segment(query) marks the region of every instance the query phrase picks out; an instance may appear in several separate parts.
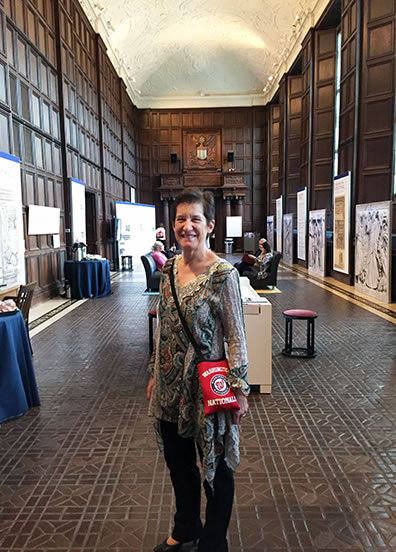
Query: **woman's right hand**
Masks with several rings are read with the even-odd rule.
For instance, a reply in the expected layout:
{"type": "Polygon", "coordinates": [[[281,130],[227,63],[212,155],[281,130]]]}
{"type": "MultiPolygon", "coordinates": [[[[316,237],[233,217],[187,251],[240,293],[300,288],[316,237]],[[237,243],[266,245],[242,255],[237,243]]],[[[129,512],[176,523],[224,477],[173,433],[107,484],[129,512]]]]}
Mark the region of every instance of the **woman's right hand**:
{"type": "Polygon", "coordinates": [[[150,400],[152,392],[152,388],[154,383],[154,378],[152,377],[150,377],[147,387],[146,392],[146,397],[149,401],[150,400]]]}

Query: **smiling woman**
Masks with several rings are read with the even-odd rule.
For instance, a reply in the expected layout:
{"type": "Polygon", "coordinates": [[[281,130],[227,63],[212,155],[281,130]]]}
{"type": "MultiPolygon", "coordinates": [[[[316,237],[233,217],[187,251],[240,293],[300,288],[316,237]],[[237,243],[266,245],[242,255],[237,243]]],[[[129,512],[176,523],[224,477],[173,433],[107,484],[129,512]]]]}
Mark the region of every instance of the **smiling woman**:
{"type": "Polygon", "coordinates": [[[228,548],[226,535],[232,508],[234,487],[233,472],[239,462],[239,424],[248,410],[247,353],[238,272],[226,261],[221,259],[206,246],[208,236],[215,227],[214,213],[215,209],[213,194],[189,188],[176,199],[175,208],[174,232],[183,253],[164,264],[158,307],[158,326],[154,351],[150,367],[152,375],[147,388],[147,396],[150,400],[150,414],[155,417],[159,440],[163,443],[165,459],[170,472],[176,498],[175,524],[171,535],[155,548],[155,552],[177,552],[185,542],[199,540],[198,546],[190,549],[200,552],[226,552],[228,548]],[[226,347],[228,363],[224,364],[224,373],[217,377],[217,392],[223,393],[231,387],[234,395],[230,394],[226,400],[236,400],[240,409],[211,412],[205,406],[198,370],[198,366],[215,359],[224,359],[226,347]],[[208,502],[206,519],[203,526],[200,517],[200,474],[196,462],[196,446],[201,457],[205,479],[204,485],[208,502]]]}

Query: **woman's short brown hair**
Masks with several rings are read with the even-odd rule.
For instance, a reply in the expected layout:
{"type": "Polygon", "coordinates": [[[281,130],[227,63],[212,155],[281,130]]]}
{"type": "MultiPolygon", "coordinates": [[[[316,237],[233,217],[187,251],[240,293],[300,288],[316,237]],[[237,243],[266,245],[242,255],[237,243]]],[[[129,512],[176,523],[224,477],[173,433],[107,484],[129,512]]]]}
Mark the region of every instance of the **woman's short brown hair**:
{"type": "Polygon", "coordinates": [[[203,208],[203,212],[205,217],[208,224],[215,219],[215,203],[213,195],[211,192],[207,191],[202,192],[199,188],[190,188],[182,191],[177,197],[175,203],[174,218],[175,220],[178,205],[183,203],[190,204],[201,204],[203,208]]]}

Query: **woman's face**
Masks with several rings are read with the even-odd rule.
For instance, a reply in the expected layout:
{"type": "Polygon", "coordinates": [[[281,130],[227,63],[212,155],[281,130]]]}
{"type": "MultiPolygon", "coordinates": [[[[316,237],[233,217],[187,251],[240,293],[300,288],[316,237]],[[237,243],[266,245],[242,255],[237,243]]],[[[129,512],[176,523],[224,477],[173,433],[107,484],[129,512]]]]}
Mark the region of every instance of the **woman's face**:
{"type": "Polygon", "coordinates": [[[191,204],[185,203],[180,203],[177,207],[174,225],[174,230],[176,238],[182,250],[198,250],[201,248],[206,248],[206,240],[207,234],[211,232],[214,228],[215,222],[214,220],[208,223],[204,215],[202,203],[195,203],[191,204]]]}

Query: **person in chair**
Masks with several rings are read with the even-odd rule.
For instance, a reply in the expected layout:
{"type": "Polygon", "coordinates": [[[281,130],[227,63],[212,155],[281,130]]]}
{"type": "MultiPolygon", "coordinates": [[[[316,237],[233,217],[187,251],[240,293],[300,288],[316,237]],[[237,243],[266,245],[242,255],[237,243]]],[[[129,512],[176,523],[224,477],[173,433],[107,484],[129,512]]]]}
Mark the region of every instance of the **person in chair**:
{"type": "Polygon", "coordinates": [[[250,254],[246,254],[243,256],[243,260],[233,265],[238,271],[240,275],[251,277],[257,275],[261,266],[261,272],[268,270],[273,256],[271,252],[271,248],[269,244],[265,238],[261,238],[259,241],[259,249],[254,255],[250,254]],[[248,274],[244,274],[244,272],[249,272],[250,276],[248,274]]]}
{"type": "Polygon", "coordinates": [[[156,241],[152,247],[152,256],[156,264],[156,269],[160,271],[162,270],[163,266],[167,260],[167,257],[164,251],[164,246],[162,242],[160,241],[156,241]]]}
{"type": "Polygon", "coordinates": [[[242,276],[248,277],[252,286],[256,288],[258,283],[265,280],[268,276],[272,261],[273,257],[270,246],[266,240],[260,240],[259,245],[261,252],[257,257],[253,255],[248,256],[253,262],[253,264],[242,270],[242,276]]]}

